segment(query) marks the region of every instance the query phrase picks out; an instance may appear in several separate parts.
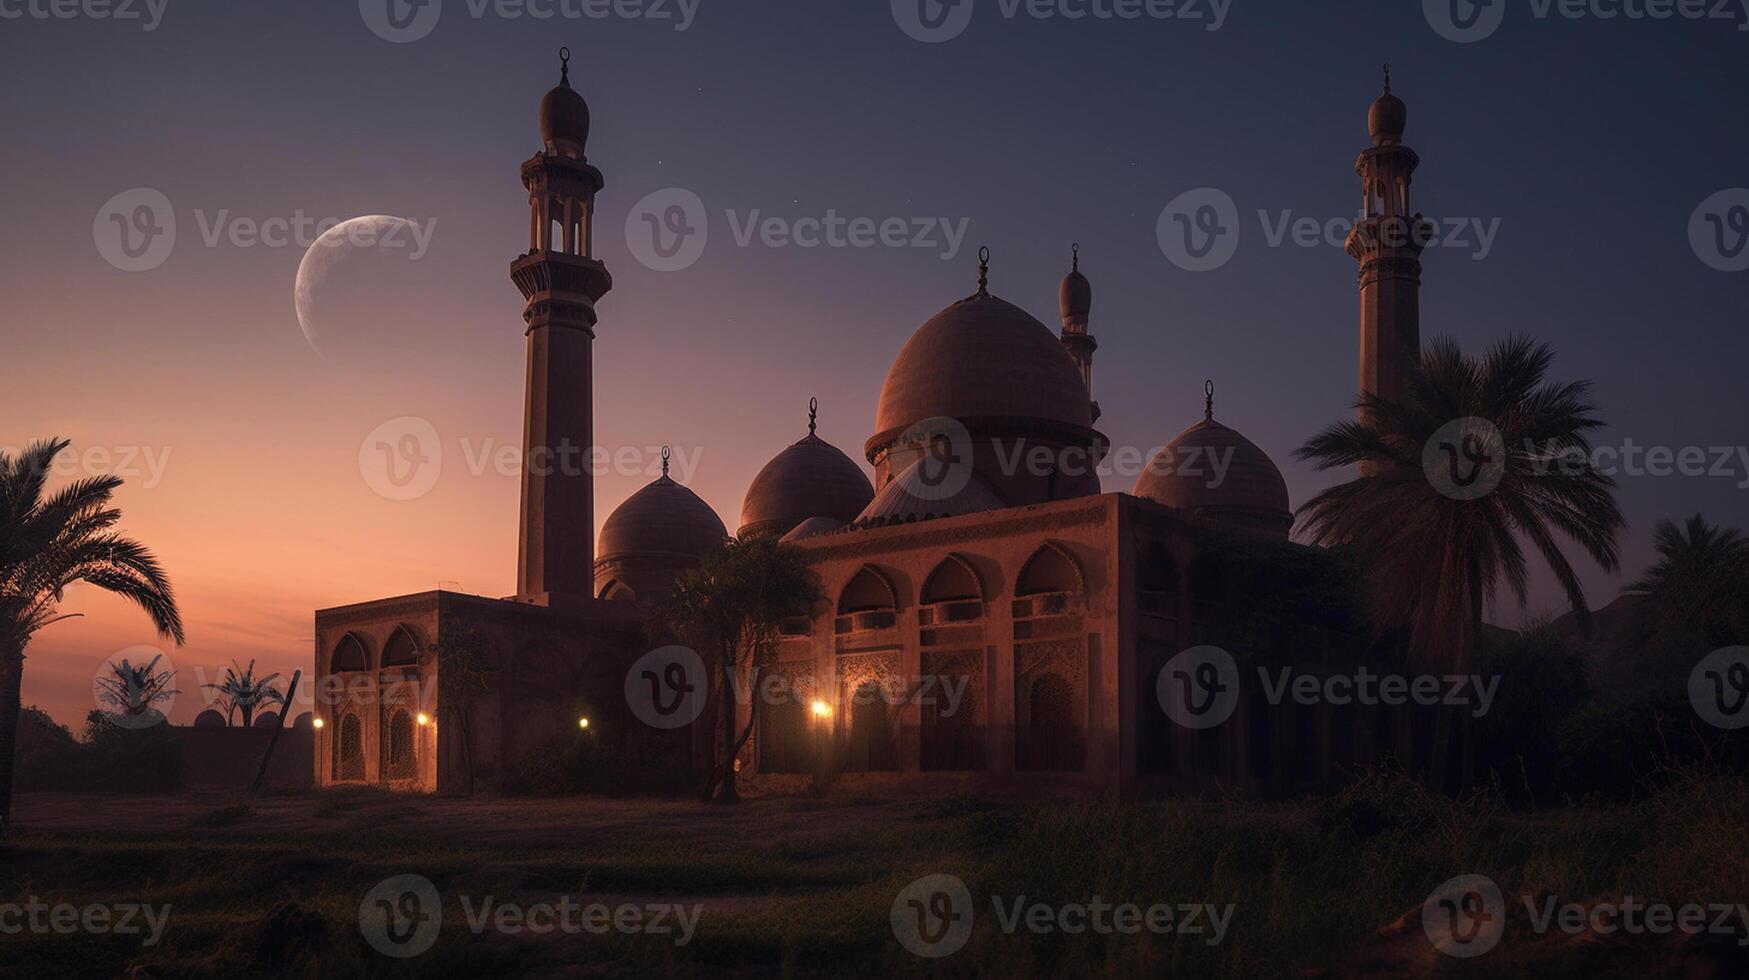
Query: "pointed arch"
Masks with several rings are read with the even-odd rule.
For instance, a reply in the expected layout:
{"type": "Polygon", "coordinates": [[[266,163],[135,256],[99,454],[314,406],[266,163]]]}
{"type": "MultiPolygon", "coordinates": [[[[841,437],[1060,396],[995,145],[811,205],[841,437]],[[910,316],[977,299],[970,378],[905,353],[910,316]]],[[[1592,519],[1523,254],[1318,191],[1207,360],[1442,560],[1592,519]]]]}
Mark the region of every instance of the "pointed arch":
{"type": "Polygon", "coordinates": [[[950,552],[926,577],[920,595],[920,602],[927,604],[960,601],[981,601],[986,597],[981,577],[971,562],[959,554],[950,552]]]}
{"type": "Polygon", "coordinates": [[[394,666],[417,666],[422,648],[410,627],[405,624],[396,626],[383,648],[382,666],[386,668],[394,666]]]}
{"type": "Polygon", "coordinates": [[[1056,593],[1084,593],[1086,589],[1086,578],[1079,562],[1067,548],[1053,541],[1045,541],[1024,564],[1016,580],[1015,593],[1017,597],[1056,593]]]}
{"type": "Polygon", "coordinates": [[[605,584],[599,592],[598,598],[607,601],[635,601],[636,597],[634,591],[624,583],[617,579],[614,579],[605,584]]]}
{"type": "Polygon", "coordinates": [[[370,665],[368,647],[362,637],[354,632],[347,632],[336,645],[330,660],[329,673],[336,673],[368,670],[370,665]]]}
{"type": "Polygon", "coordinates": [[[837,609],[839,615],[877,611],[898,610],[898,592],[889,576],[873,565],[864,565],[850,580],[841,591],[837,609]]]}

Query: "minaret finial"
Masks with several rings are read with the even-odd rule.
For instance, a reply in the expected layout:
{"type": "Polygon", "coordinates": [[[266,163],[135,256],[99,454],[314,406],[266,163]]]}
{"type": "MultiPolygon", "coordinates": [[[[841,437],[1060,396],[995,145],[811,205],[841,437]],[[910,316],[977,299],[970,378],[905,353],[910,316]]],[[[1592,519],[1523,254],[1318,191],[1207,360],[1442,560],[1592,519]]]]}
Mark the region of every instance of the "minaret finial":
{"type": "Polygon", "coordinates": [[[987,293],[988,271],[990,252],[988,246],[980,247],[978,254],[979,264],[978,295],[983,295],[987,293]]]}
{"type": "Polygon", "coordinates": [[[561,66],[561,79],[560,84],[568,87],[568,63],[570,59],[570,51],[568,46],[562,46],[560,50],[561,66]]]}
{"type": "Polygon", "coordinates": [[[671,453],[671,449],[668,445],[664,445],[661,450],[662,470],[662,475],[664,479],[668,478],[671,453]]]}
{"type": "Polygon", "coordinates": [[[1383,66],[1383,76],[1384,92],[1388,94],[1391,90],[1391,81],[1390,66],[1387,61],[1383,66]]]}
{"type": "Polygon", "coordinates": [[[1078,272],[1078,263],[1079,243],[1072,243],[1072,272],[1078,272]]]}
{"type": "Polygon", "coordinates": [[[1211,379],[1205,381],[1205,421],[1212,421],[1213,417],[1214,383],[1211,379]]]}
{"type": "Polygon", "coordinates": [[[818,398],[814,397],[810,399],[809,408],[809,429],[810,435],[814,434],[816,430],[818,407],[818,398]]]}

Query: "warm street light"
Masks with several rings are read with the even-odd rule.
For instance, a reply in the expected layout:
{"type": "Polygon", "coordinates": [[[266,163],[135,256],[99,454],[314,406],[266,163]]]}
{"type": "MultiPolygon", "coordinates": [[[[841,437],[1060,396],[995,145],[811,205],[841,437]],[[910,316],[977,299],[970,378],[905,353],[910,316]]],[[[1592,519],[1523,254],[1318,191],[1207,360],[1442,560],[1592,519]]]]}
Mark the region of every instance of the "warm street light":
{"type": "Polygon", "coordinates": [[[312,723],[314,728],[319,730],[325,727],[325,719],[318,717],[313,719],[312,723]]]}
{"type": "Polygon", "coordinates": [[[825,718],[830,716],[831,712],[831,706],[826,702],[822,700],[814,700],[811,705],[811,710],[814,715],[819,718],[825,718]]]}
{"type": "Polygon", "coordinates": [[[426,726],[430,724],[431,719],[425,712],[419,712],[416,718],[417,724],[421,726],[426,726]]]}
{"type": "Polygon", "coordinates": [[[588,729],[590,725],[590,720],[586,717],[579,717],[578,724],[580,729],[588,729]]]}

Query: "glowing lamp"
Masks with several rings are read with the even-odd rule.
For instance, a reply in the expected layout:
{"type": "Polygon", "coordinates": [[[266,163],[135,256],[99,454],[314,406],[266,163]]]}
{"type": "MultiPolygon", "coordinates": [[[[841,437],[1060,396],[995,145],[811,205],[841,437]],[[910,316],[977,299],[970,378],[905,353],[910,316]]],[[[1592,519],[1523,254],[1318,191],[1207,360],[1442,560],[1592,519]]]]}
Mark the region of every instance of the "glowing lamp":
{"type": "Polygon", "coordinates": [[[319,730],[325,727],[325,720],[317,716],[312,723],[314,728],[319,730]]]}
{"type": "Polygon", "coordinates": [[[590,722],[587,717],[580,717],[578,721],[579,728],[585,730],[589,728],[590,722]]]}
{"type": "Polygon", "coordinates": [[[421,726],[426,726],[430,724],[431,720],[428,714],[421,712],[416,717],[417,724],[421,726]]]}
{"type": "Polygon", "coordinates": [[[831,713],[831,706],[826,702],[822,700],[814,700],[811,705],[812,714],[816,717],[821,718],[829,717],[831,713]]]}

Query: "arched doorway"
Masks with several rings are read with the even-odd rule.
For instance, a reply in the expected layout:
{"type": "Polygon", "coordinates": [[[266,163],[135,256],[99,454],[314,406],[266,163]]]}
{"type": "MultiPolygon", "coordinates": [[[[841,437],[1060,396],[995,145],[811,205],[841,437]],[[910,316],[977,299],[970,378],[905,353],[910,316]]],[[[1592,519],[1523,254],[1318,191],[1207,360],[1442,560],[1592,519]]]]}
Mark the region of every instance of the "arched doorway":
{"type": "Polygon", "coordinates": [[[897,754],[890,709],[884,688],[878,682],[870,680],[860,685],[851,697],[851,719],[844,767],[846,771],[895,771],[897,767],[897,754]]]}
{"type": "Polygon", "coordinates": [[[1074,771],[1083,768],[1084,746],[1081,730],[1076,718],[1074,692],[1068,680],[1058,673],[1048,672],[1037,677],[1032,683],[1027,699],[1028,715],[1023,737],[1018,740],[1019,756],[1017,763],[1020,769],[1039,771],[1074,771]]]}

